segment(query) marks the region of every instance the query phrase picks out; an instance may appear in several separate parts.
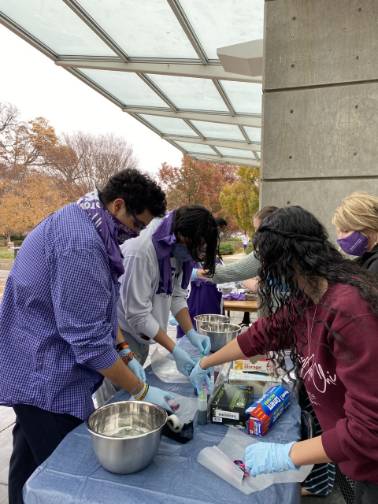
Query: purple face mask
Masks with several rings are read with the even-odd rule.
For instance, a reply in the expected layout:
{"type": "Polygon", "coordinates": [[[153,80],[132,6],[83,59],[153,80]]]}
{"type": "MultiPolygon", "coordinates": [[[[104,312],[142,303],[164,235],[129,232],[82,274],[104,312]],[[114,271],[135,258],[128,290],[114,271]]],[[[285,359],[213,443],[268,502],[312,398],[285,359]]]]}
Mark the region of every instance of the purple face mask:
{"type": "Polygon", "coordinates": [[[355,231],[346,237],[341,239],[338,239],[337,242],[344,252],[350,255],[358,256],[362,256],[367,250],[368,242],[368,237],[357,231],[355,231]]]}

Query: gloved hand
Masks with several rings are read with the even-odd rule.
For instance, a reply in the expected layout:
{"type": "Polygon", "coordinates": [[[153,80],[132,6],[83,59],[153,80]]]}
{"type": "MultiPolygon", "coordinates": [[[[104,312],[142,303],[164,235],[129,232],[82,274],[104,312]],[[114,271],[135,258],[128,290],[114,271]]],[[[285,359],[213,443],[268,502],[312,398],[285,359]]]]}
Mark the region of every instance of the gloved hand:
{"type": "Polygon", "coordinates": [[[286,471],[289,470],[298,470],[299,468],[295,466],[290,457],[290,451],[295,442],[284,444],[274,443],[259,442],[249,445],[245,450],[245,465],[251,476],[256,476],[261,474],[286,471]]]}
{"type": "Polygon", "coordinates": [[[168,392],[159,388],[151,386],[144,384],[144,387],[148,387],[147,393],[143,397],[143,389],[142,392],[142,398],[139,398],[137,393],[135,397],[131,396],[132,400],[140,400],[150,402],[159,406],[172,413],[172,409],[168,402],[169,401],[175,401],[175,396],[168,392]]]}
{"type": "Polygon", "coordinates": [[[186,351],[181,348],[176,344],[172,353],[173,358],[174,357],[178,371],[185,375],[185,376],[189,376],[191,372],[195,365],[195,362],[186,351]]]}
{"type": "Polygon", "coordinates": [[[151,402],[162,407],[167,411],[172,412],[172,409],[168,402],[169,401],[177,401],[176,396],[166,391],[149,385],[149,389],[144,399],[146,401],[151,402]]]}
{"type": "Polygon", "coordinates": [[[186,333],[186,335],[190,342],[194,347],[198,348],[202,355],[207,355],[210,353],[211,345],[210,337],[203,335],[200,334],[193,328],[186,333]]]}
{"type": "Polygon", "coordinates": [[[118,354],[129,368],[141,381],[145,382],[146,380],[146,376],[143,367],[135,357],[134,357],[130,360],[127,359],[127,356],[132,352],[129,348],[125,348],[118,352],[118,354]],[[123,357],[126,357],[124,360],[123,357]]]}
{"type": "Polygon", "coordinates": [[[198,278],[198,274],[197,276],[198,269],[194,268],[192,270],[191,277],[191,281],[196,281],[198,278]]]}
{"type": "Polygon", "coordinates": [[[169,318],[169,322],[168,320],[169,325],[174,326],[178,326],[178,323],[176,319],[172,314],[169,318]]]}
{"type": "Polygon", "coordinates": [[[200,365],[200,361],[198,361],[195,366],[190,375],[190,379],[193,385],[197,390],[198,393],[202,388],[206,388],[210,394],[212,391],[212,385],[210,379],[211,369],[205,369],[207,370],[202,369],[200,365]]]}

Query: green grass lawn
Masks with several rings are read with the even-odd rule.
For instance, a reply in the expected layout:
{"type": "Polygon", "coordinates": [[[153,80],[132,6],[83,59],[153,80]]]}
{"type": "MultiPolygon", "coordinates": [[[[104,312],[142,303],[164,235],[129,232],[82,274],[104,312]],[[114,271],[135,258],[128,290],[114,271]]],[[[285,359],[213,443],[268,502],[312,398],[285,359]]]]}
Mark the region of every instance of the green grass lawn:
{"type": "Polygon", "coordinates": [[[13,259],[14,257],[14,251],[9,249],[6,247],[0,247],[0,259],[13,259]]]}
{"type": "Polygon", "coordinates": [[[0,270],[10,270],[12,267],[14,259],[14,251],[10,250],[6,247],[0,247],[0,270]]]}

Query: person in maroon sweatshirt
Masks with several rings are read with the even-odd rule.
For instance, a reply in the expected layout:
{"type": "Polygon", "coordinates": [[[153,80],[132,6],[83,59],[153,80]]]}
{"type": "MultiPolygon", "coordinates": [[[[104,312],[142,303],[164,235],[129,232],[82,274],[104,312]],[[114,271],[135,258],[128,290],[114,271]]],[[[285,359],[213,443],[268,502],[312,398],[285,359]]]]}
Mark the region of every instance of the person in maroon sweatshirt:
{"type": "Polygon", "coordinates": [[[229,361],[274,351],[276,363],[285,369],[284,351],[289,348],[298,377],[304,384],[323,431],[322,435],[308,440],[286,444],[272,443],[256,443],[246,448],[245,461],[252,476],[263,473],[283,471],[307,464],[333,462],[337,464],[342,474],[356,481],[354,503],[378,503],[378,289],[375,276],[341,255],[329,241],[326,230],[312,214],[297,205],[277,210],[259,229],[254,238],[255,251],[261,263],[259,293],[269,316],[259,319],[247,330],[219,351],[200,360],[191,373],[192,384],[199,387],[208,380],[208,368],[229,361]]]}

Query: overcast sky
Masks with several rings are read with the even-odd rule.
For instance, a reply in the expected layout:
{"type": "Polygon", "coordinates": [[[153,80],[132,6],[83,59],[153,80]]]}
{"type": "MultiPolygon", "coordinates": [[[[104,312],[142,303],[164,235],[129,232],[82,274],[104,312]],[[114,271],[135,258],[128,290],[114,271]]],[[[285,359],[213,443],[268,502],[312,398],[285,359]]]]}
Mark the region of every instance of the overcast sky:
{"type": "Polygon", "coordinates": [[[59,134],[63,132],[83,131],[95,134],[113,133],[126,139],[133,147],[141,170],[156,173],[162,162],[166,161],[170,164],[179,165],[182,157],[181,152],[162,139],[146,127],[122,111],[118,107],[65,70],[55,65],[54,62],[0,24],[0,62],[1,66],[0,89],[0,101],[13,103],[19,110],[21,119],[27,120],[40,116],[46,117],[59,134]]]}

